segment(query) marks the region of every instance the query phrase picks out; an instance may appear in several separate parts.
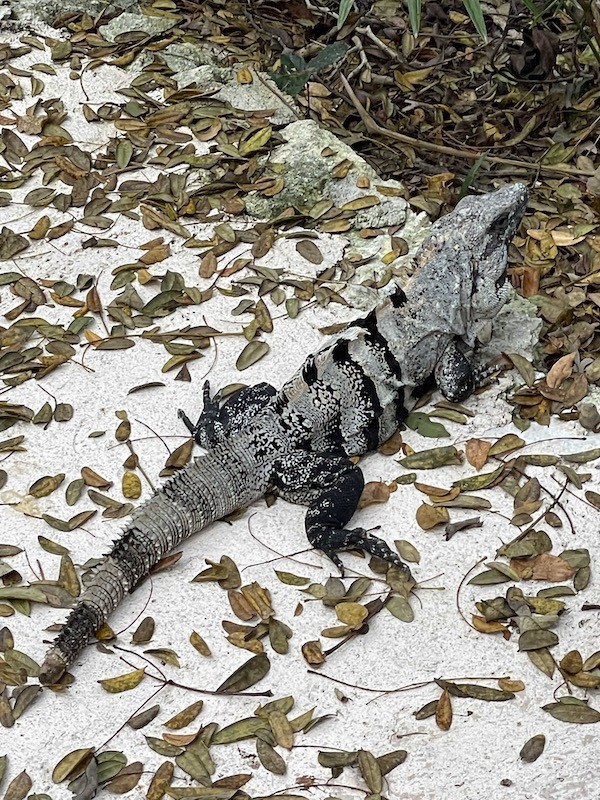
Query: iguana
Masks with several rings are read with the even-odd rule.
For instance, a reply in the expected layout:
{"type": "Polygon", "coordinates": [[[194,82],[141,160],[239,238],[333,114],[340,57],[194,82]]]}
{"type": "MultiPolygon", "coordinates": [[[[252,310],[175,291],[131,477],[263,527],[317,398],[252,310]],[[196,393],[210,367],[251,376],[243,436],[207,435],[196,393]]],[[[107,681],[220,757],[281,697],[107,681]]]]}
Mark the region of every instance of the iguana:
{"type": "Polygon", "coordinates": [[[363,318],[355,320],[306,361],[302,367],[279,391],[264,383],[242,389],[221,404],[210,397],[209,385],[204,386],[204,408],[196,426],[180,411],[180,415],[206,454],[175,474],[153,496],[134,511],[126,528],[102,563],[47,654],[39,678],[46,685],[58,681],[102,623],[162,557],[189,536],[271,491],[291,502],[308,506],[305,525],[309,542],[343,570],[337,551],[356,547],[397,565],[410,577],[409,569],[384,541],[360,528],[346,528],[355,511],[364,485],[362,470],[349,459],[373,450],[396,431],[432,377],[444,396],[458,402],[474,390],[482,373],[470,362],[481,336],[511,293],[507,280],[507,249],[525,210],[528,195],[525,186],[514,183],[487,195],[464,197],[453,211],[435,223],[415,257],[415,271],[404,291],[399,288],[363,318]]]}

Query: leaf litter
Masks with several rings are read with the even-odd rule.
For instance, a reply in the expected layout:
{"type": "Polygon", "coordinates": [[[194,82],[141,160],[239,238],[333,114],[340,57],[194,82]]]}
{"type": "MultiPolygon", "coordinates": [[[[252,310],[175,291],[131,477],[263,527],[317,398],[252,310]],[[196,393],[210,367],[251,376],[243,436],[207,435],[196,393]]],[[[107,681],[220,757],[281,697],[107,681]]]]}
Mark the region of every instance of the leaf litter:
{"type": "MultiPolygon", "coordinates": [[[[217,226],[212,242],[193,242],[181,218],[194,214],[202,220],[216,207],[235,213],[243,208],[243,186],[257,187],[265,196],[282,190],[277,178],[260,174],[255,154],[266,152],[278,142],[277,129],[238,111],[195,90],[182,91],[169,82],[168,72],[160,71],[138,79],[123,103],[95,110],[86,105],[83,110],[90,124],[104,119],[114,122],[118,137],[95,162],[77,146],[62,123],[65,111],[60,100],[47,101],[16,120],[16,131],[4,126],[2,134],[3,155],[9,166],[1,174],[3,193],[8,195],[37,172],[44,173],[51,184],[31,191],[25,196],[25,203],[35,209],[50,210],[50,204],[63,213],[84,209],[77,220],[100,232],[110,228],[114,213],[138,214],[149,231],[160,227],[186,240],[187,245],[202,251],[199,267],[200,277],[208,280],[218,273],[218,258],[236,243],[250,244],[254,259],[268,254],[279,234],[289,225],[286,219],[256,227],[250,234],[229,224],[217,226]],[[152,160],[167,171],[154,185],[150,181],[120,180],[116,200],[98,186],[110,173],[121,176],[133,164],[143,164],[147,146],[154,136],[167,138],[165,149],[152,160]],[[188,163],[208,169],[211,180],[202,192],[188,194],[184,180],[167,170],[188,163]],[[205,142],[221,135],[220,152],[212,157],[195,156],[173,126],[188,126],[205,142]],[[168,101],[159,109],[147,99],[156,87],[168,85],[168,101]],[[40,136],[36,146],[30,149],[18,133],[40,136]],[[250,117],[249,130],[238,140],[236,125],[250,117]],[[71,195],[61,194],[51,185],[60,181],[72,187],[71,195]],[[207,108],[204,116],[195,113],[194,108],[207,108]],[[228,170],[237,176],[234,181],[228,174],[228,170]]],[[[593,312],[596,303],[594,275],[598,268],[593,225],[586,224],[596,209],[593,175],[589,175],[587,193],[569,179],[569,166],[583,174],[590,173],[591,159],[586,154],[584,137],[565,128],[571,138],[550,147],[542,161],[552,175],[552,167],[566,167],[553,173],[567,177],[563,180],[543,179],[526,234],[514,244],[524,257],[524,265],[515,269],[512,277],[526,296],[533,297],[546,327],[542,340],[546,365],[550,367],[546,377],[537,379],[532,365],[516,355],[507,356],[526,383],[511,396],[515,423],[523,431],[533,420],[546,425],[552,414],[576,416],[588,431],[598,429],[599,420],[581,404],[576,412],[572,407],[583,399],[590,383],[600,380],[593,312]],[[560,211],[563,218],[559,220],[550,200],[558,195],[563,201],[560,211]],[[571,228],[561,228],[565,215],[571,228]]],[[[0,278],[18,303],[4,316],[10,324],[0,334],[0,372],[6,386],[17,386],[31,379],[39,380],[72,361],[80,345],[100,351],[132,348],[141,339],[164,347],[168,357],[162,371],[178,370],[179,379],[186,380],[187,364],[204,356],[204,352],[222,333],[208,326],[163,331],[155,322],[184,307],[205,303],[216,288],[186,287],[180,275],[167,269],[161,276],[151,269],[169,257],[170,249],[161,236],[140,244],[141,255],[135,262],[121,265],[113,271],[112,291],[122,293],[112,300],[100,296],[92,276],[78,275],[72,285],[60,280],[34,281],[18,272],[4,272],[0,278]],[[25,317],[24,314],[39,314],[50,301],[72,311],[72,321],[65,327],[40,317],[25,317]],[[101,327],[105,314],[113,327],[102,336],[93,330],[101,327]],[[159,290],[147,300],[143,287],[159,290]]],[[[573,587],[552,587],[560,593],[527,595],[512,586],[503,597],[481,602],[480,624],[497,625],[510,636],[512,627],[519,631],[519,646],[540,669],[556,665],[549,649],[558,643],[558,635],[548,628],[556,625],[565,607],[559,596],[569,597],[585,588],[590,577],[589,554],[582,548],[551,555],[552,544],[549,534],[536,528],[535,516],[542,507],[529,491],[518,498],[513,490],[532,461],[518,457],[505,462],[487,475],[473,477],[470,484],[461,482],[440,495],[432,486],[423,485],[430,502],[420,516],[429,531],[444,523],[447,536],[458,534],[449,520],[454,508],[477,508],[485,513],[488,509],[480,498],[467,493],[497,486],[516,497],[512,522],[520,531],[512,549],[508,545],[496,558],[509,558],[509,562],[491,561],[484,584],[541,580],[553,582],[573,579],[573,587]]],[[[47,43],[35,36],[23,36],[20,45],[6,47],[2,57],[8,64],[31,49],[43,49],[48,45],[56,65],[74,59],[70,66],[76,70],[84,57],[125,65],[148,44],[145,36],[125,35],[115,43],[107,42],[98,31],[101,20],[75,14],[68,22],[73,41],[47,43]]],[[[289,282],[276,269],[268,272],[252,263],[239,267],[255,273],[249,281],[243,276],[226,291],[241,297],[255,291],[258,297],[269,296],[275,305],[283,303],[292,317],[313,300],[323,305],[340,301],[334,286],[326,281],[289,282]]],[[[410,200],[414,207],[436,214],[452,199],[452,182],[460,178],[460,168],[454,173],[423,178],[423,171],[415,167],[415,147],[433,121],[428,118],[428,104],[423,105],[423,114],[404,114],[405,134],[415,126],[418,134],[412,146],[405,143],[400,150],[405,161],[407,181],[412,184],[410,200]]],[[[306,591],[334,612],[339,622],[337,637],[349,641],[380,608],[375,604],[359,602],[370,589],[370,582],[359,584],[360,579],[347,589],[337,583],[311,584],[306,591]]],[[[232,580],[229,568],[219,574],[220,585],[232,592],[242,589],[234,596],[239,610],[243,599],[248,613],[260,620],[251,631],[235,629],[240,643],[259,643],[268,636],[277,653],[292,630],[275,618],[267,588],[223,585],[232,580]]],[[[3,608],[29,614],[31,603],[48,602],[59,604],[65,600],[59,590],[78,592],[68,560],[62,560],[56,587],[42,580],[26,586],[15,569],[4,572],[3,608]]],[[[338,40],[307,60],[298,54],[282,57],[274,78],[282,90],[296,95],[324,69],[328,69],[347,53],[348,47],[338,40]]],[[[123,754],[108,751],[88,759],[89,752],[65,776],[79,783],[73,785],[82,797],[93,786],[118,781],[125,787],[142,772],[138,765],[127,773],[123,754]]],[[[26,236],[5,227],[0,234],[0,258],[8,260],[22,255],[36,240],[54,241],[70,234],[75,220],[71,219],[53,225],[48,214],[41,214],[26,236]]],[[[385,56],[389,31],[380,27],[398,24],[385,18],[377,20],[375,39],[379,44],[365,48],[366,34],[358,28],[359,18],[350,15],[339,35],[358,37],[360,45],[350,58],[363,54],[367,62],[360,62],[355,81],[368,92],[382,91],[371,83],[372,66],[385,56]]],[[[272,331],[271,316],[263,300],[248,297],[243,313],[251,313],[255,319],[241,331],[247,342],[239,354],[238,369],[246,369],[270,352],[262,336],[272,331]]],[[[18,423],[49,425],[70,420],[74,411],[67,402],[45,403],[38,411],[2,402],[0,424],[4,431],[18,423]]],[[[339,207],[296,215],[307,225],[314,221],[314,230],[344,231],[348,216],[377,202],[367,194],[362,198],[339,207]]],[[[282,741],[289,742],[289,729],[282,720],[282,708],[273,708],[268,726],[258,728],[257,749],[276,775],[282,760],[274,747],[282,741]]],[[[33,666],[11,646],[4,653],[2,680],[22,691],[5,702],[16,715],[18,703],[30,687],[24,681],[35,674],[35,661],[33,666]]],[[[431,93],[433,110],[448,78],[444,71],[441,82],[427,83],[427,70],[398,70],[393,72],[394,92],[400,90],[409,99],[412,93],[431,93]]],[[[446,427],[431,417],[462,425],[466,416],[463,410],[440,408],[429,413],[415,412],[407,423],[424,437],[449,437],[446,427]]],[[[178,765],[200,782],[210,780],[212,762],[205,755],[212,736],[208,732],[194,748],[193,740],[177,753],[178,765]]],[[[376,756],[361,749],[343,766],[356,766],[372,795],[381,792],[381,777],[386,771],[380,760],[402,763],[400,755],[376,756]]],[[[558,662],[562,676],[573,685],[593,689],[597,676],[593,653],[585,661],[570,651],[558,662]]],[[[477,471],[490,459],[511,454],[522,448],[523,441],[511,434],[508,439],[465,448],[467,460],[477,471]]],[[[385,574],[390,593],[383,606],[405,621],[412,613],[408,597],[412,587],[403,586],[397,577],[373,560],[371,564],[376,574],[385,574]]],[[[596,722],[597,711],[576,698],[566,697],[544,709],[557,719],[570,722],[596,722]]],[[[404,461],[413,458],[412,469],[431,469],[460,463],[461,457],[455,448],[435,448],[440,452],[405,453],[404,461]]],[[[445,683],[442,689],[443,705],[434,711],[440,727],[451,725],[451,697],[476,697],[478,690],[455,689],[459,684],[445,683]]],[[[532,68],[525,56],[534,45],[525,42],[521,52],[502,50],[496,55],[515,76],[524,78],[532,68]]],[[[83,486],[106,490],[112,485],[90,468],[84,468],[80,484],[73,478],[67,489],[69,505],[76,504],[83,486]]],[[[505,142],[511,131],[501,113],[497,111],[483,123],[484,134],[491,142],[505,142]]],[[[153,776],[148,796],[158,800],[170,785],[174,770],[168,761],[153,776]]],[[[69,532],[86,523],[93,511],[83,511],[66,521],[45,513],[43,519],[58,531],[69,532]]],[[[33,497],[45,498],[54,492],[64,479],[64,475],[38,477],[31,486],[33,497]]],[[[285,28],[293,26],[296,37],[310,36],[311,27],[325,10],[312,9],[301,26],[281,17],[277,22],[285,28]]],[[[4,796],[9,800],[18,800],[29,792],[31,781],[25,772],[13,779],[4,796]]],[[[588,463],[565,457],[559,466],[570,485],[581,490],[587,479],[568,463],[588,463]]],[[[89,496],[114,517],[128,513],[131,507],[95,492],[89,496]]],[[[241,685],[264,671],[266,655],[261,652],[251,657],[262,669],[242,668],[242,676],[231,675],[232,686],[241,685]]],[[[388,501],[393,486],[380,482],[366,494],[364,505],[388,501]]],[[[532,129],[526,126],[510,142],[514,152],[528,162],[528,138],[532,129]]],[[[297,252],[310,263],[318,264],[321,255],[318,246],[306,238],[297,244],[297,252]]],[[[175,451],[166,465],[167,471],[183,466],[191,457],[191,443],[175,451]]],[[[593,95],[575,96],[576,109],[584,118],[593,111],[593,95]]],[[[0,448],[5,453],[22,452],[24,437],[19,436],[3,441],[0,448]]],[[[232,14],[227,42],[244,41],[243,28],[232,14]]],[[[530,104],[537,125],[546,124],[535,105],[541,97],[526,90],[523,100],[530,104]]],[[[100,235],[92,235],[83,246],[95,248],[114,247],[117,243],[100,235]]],[[[470,68],[472,80],[485,79],[485,62],[476,54],[470,68]]],[[[121,483],[126,499],[136,499],[139,495],[137,482],[130,477],[121,483]]],[[[314,109],[326,125],[330,101],[326,92],[314,109]]],[[[402,34],[402,52],[416,54],[422,45],[407,36],[402,34]]],[[[222,796],[230,797],[246,782],[231,776],[231,786],[223,786],[222,796]]],[[[463,141],[468,140],[479,127],[472,119],[468,125],[458,126],[463,141]]],[[[31,97],[44,92],[43,78],[31,75],[31,97]]],[[[384,148],[376,149],[370,154],[380,171],[385,172],[384,148]]],[[[346,99],[349,128],[356,126],[351,120],[356,107],[351,94],[346,99]]],[[[9,78],[5,87],[11,100],[17,98],[17,84],[9,78]]],[[[302,586],[306,580],[285,572],[285,583],[302,586]]],[[[119,675],[111,686],[127,685],[136,679],[119,675]]],[[[596,493],[588,489],[584,495],[591,505],[599,506],[596,493]]],[[[303,646],[317,661],[319,649],[310,641],[303,646]]],[[[555,58],[550,54],[541,71],[559,66],[555,58]]],[[[65,559],[60,544],[52,543],[45,547],[65,559]]],[[[268,26],[256,27],[268,48],[268,26]]],[[[192,34],[195,28],[181,17],[178,22],[192,34]]],[[[184,796],[183,789],[170,788],[171,797],[184,796]]],[[[38,72],[56,72],[52,65],[42,65],[38,72]]],[[[220,24],[214,18],[208,23],[220,34],[220,24]]],[[[343,163],[334,168],[340,177],[347,168],[343,163]]],[[[560,517],[550,509],[545,514],[547,524],[552,513],[560,524],[560,517]]],[[[409,551],[418,562],[418,554],[403,545],[404,558],[409,551]]],[[[457,47],[470,47],[469,34],[457,47]]],[[[455,58],[451,69],[460,69],[461,58],[455,58]]],[[[241,70],[237,79],[242,82],[249,79],[241,70]]],[[[584,69],[590,69],[590,60],[581,59],[584,69]]],[[[127,440],[130,434],[122,427],[120,436],[127,440]]],[[[572,32],[574,47],[578,46],[576,34],[572,32]]],[[[3,125],[14,126],[14,121],[3,121],[3,125]]],[[[394,126],[390,115],[384,123],[394,126]]],[[[18,555],[10,550],[4,556],[18,555]]],[[[469,146],[480,146],[474,139],[469,146]]],[[[569,69],[565,61],[559,68],[569,69]]],[[[423,35],[428,36],[426,22],[423,35]]]]}

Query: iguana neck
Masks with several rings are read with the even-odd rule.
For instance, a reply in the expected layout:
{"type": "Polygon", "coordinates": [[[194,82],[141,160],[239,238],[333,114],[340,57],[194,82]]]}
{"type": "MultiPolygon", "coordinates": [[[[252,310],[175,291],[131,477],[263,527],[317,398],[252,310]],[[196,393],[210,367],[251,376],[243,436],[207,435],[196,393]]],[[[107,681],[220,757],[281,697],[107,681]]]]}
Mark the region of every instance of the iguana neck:
{"type": "Polygon", "coordinates": [[[402,306],[395,309],[392,300],[386,300],[375,309],[379,329],[387,341],[390,349],[401,367],[403,383],[407,387],[415,387],[424,383],[432,374],[440,356],[450,340],[459,335],[459,328],[453,322],[450,310],[440,308],[437,304],[424,302],[422,293],[408,293],[402,306]]]}

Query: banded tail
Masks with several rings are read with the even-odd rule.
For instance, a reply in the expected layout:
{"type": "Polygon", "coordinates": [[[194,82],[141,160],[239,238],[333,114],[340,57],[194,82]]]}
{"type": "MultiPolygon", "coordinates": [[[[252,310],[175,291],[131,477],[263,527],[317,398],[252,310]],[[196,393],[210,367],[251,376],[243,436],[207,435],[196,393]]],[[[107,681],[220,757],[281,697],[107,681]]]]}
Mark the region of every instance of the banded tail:
{"type": "Polygon", "coordinates": [[[159,560],[184,540],[213,522],[263,496],[268,487],[268,464],[257,460],[252,433],[240,433],[175,474],[147,501],[135,510],[130,521],[110,552],[98,567],[92,581],[71,613],[44,660],[39,677],[40,684],[55,684],[76,659],[89,640],[117,607],[125,595],[133,590],[159,560]]]}

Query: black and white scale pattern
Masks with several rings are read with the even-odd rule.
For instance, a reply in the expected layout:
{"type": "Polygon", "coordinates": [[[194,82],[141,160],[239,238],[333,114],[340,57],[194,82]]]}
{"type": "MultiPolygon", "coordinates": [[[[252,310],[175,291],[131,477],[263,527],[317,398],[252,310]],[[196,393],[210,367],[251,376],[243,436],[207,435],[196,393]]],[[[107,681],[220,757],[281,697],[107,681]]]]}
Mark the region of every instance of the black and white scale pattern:
{"type": "Polygon", "coordinates": [[[507,249],[525,210],[527,189],[518,183],[484,196],[464,198],[452,213],[435,223],[415,258],[416,272],[404,291],[399,289],[365,317],[352,323],[321,350],[309,357],[299,372],[278,391],[266,383],[246,388],[221,404],[211,399],[208,385],[204,392],[204,409],[196,426],[182,413],[184,421],[207,454],[173,476],[135,512],[110,553],[104,559],[44,660],[40,677],[41,684],[55,683],[114,609],[161,558],[195,532],[272,491],[291,502],[307,505],[306,530],[309,541],[343,570],[337,551],[358,547],[398,565],[410,577],[409,569],[383,540],[359,528],[347,528],[357,506],[364,484],[362,472],[348,457],[371,451],[395,432],[427,382],[434,378],[445,397],[458,401],[474,390],[479,371],[471,362],[480,332],[490,323],[509,296],[506,280],[507,249]]]}

